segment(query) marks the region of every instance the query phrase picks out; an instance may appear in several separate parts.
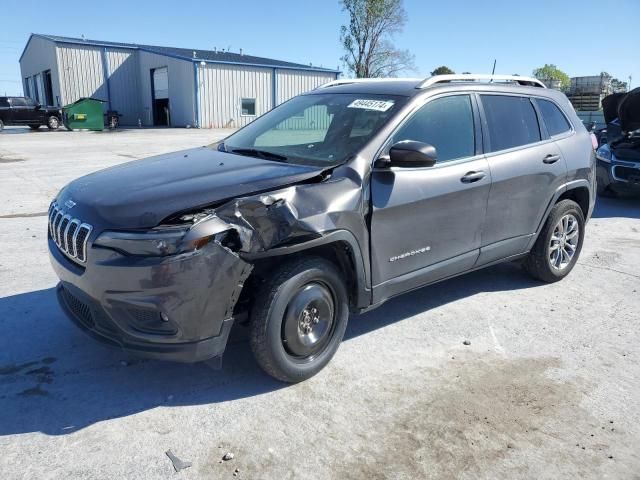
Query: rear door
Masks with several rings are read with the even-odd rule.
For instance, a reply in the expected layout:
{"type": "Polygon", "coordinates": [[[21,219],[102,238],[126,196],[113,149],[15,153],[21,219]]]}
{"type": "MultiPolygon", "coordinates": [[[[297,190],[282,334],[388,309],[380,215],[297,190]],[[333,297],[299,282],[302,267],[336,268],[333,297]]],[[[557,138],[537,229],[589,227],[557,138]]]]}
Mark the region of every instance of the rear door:
{"type": "Polygon", "coordinates": [[[486,158],[481,153],[479,120],[473,94],[453,94],[430,99],[410,117],[389,139],[386,147],[403,140],[413,140],[431,144],[437,148],[437,162],[433,167],[409,168],[374,168],[371,183],[372,210],[371,227],[371,249],[374,304],[399,293],[466,270],[472,267],[478,256],[487,200],[491,183],[491,178],[486,158]]]}
{"type": "Polygon", "coordinates": [[[525,251],[531,238],[537,230],[548,205],[556,190],[565,182],[567,170],[561,151],[539,120],[535,104],[530,97],[506,94],[481,93],[479,97],[482,108],[486,156],[492,176],[492,185],[487,208],[486,220],[482,238],[482,247],[478,265],[521,253],[525,251]]]}
{"type": "Polygon", "coordinates": [[[11,97],[11,110],[12,124],[19,125],[28,123],[30,110],[27,106],[26,100],[22,97],[11,97]]]}

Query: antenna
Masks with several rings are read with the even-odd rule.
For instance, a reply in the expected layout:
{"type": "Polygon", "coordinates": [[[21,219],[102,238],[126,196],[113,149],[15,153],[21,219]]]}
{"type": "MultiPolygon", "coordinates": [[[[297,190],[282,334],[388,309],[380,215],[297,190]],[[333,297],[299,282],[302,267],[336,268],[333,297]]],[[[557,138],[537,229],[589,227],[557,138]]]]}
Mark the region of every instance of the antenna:
{"type": "Polygon", "coordinates": [[[492,71],[491,75],[493,76],[495,73],[497,59],[494,59],[492,71]]]}

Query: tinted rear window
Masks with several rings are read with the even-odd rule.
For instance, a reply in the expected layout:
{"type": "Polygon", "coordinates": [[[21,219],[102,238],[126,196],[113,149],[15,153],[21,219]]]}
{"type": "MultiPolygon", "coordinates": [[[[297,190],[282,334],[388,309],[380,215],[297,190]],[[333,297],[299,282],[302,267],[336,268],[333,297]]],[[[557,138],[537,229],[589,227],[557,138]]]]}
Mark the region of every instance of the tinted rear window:
{"type": "Polygon", "coordinates": [[[526,97],[491,95],[481,95],[483,105],[488,125],[490,141],[490,151],[497,151],[534,143],[542,140],[535,110],[530,100],[526,97]]]}
{"type": "Polygon", "coordinates": [[[572,128],[569,123],[558,107],[551,101],[540,99],[536,99],[537,103],[539,107],[541,114],[548,131],[549,135],[554,136],[568,131],[572,128]]]}
{"type": "Polygon", "coordinates": [[[9,107],[8,99],[5,97],[0,97],[0,107],[9,107]]]}

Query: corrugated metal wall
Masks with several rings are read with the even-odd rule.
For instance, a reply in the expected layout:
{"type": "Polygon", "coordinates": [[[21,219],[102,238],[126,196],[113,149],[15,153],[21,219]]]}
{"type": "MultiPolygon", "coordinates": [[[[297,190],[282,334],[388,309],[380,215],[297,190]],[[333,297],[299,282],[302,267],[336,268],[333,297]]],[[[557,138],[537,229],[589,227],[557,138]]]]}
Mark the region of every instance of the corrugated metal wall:
{"type": "Polygon", "coordinates": [[[139,75],[137,52],[132,50],[107,48],[105,51],[109,82],[109,89],[111,104],[111,109],[116,110],[121,114],[120,121],[121,125],[137,125],[138,118],[141,118],[141,100],[140,96],[139,75]]]}
{"type": "Polygon", "coordinates": [[[138,51],[140,73],[139,74],[142,105],[142,124],[147,125],[153,125],[153,113],[151,83],[151,69],[167,67],[168,77],[169,103],[171,126],[182,127],[189,125],[193,126],[196,121],[195,115],[194,70],[193,63],[189,60],[184,60],[142,51],[138,51]]]}
{"type": "Polygon", "coordinates": [[[276,69],[276,97],[277,105],[299,94],[312,90],[321,85],[336,79],[336,74],[329,72],[311,72],[295,70],[276,69]]]}
{"type": "Polygon", "coordinates": [[[59,80],[58,64],[56,60],[55,44],[48,40],[37,37],[32,37],[20,62],[21,72],[24,85],[29,85],[29,95],[35,98],[35,87],[34,76],[47,70],[51,70],[52,88],[53,97],[51,102],[55,105],[63,105],[61,98],[61,88],[59,80]]]}
{"type": "Polygon", "coordinates": [[[73,102],[83,97],[90,97],[108,101],[107,89],[105,83],[105,73],[103,68],[102,51],[101,47],[74,45],[58,45],[56,50],[61,83],[61,104],[65,105],[73,102]]]}
{"type": "Polygon", "coordinates": [[[204,128],[219,128],[223,127],[234,128],[242,127],[273,108],[272,102],[273,92],[272,75],[273,69],[256,67],[214,64],[198,65],[198,82],[200,126],[204,128]],[[241,101],[244,98],[256,100],[256,116],[242,116],[241,111],[241,101]]]}

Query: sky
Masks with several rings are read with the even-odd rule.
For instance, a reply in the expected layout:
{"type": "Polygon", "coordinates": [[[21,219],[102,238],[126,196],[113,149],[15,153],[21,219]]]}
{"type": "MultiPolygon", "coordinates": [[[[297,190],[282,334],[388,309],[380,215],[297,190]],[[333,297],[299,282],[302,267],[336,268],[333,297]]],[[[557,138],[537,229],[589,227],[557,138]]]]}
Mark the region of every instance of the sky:
{"type": "MultiPolygon", "coordinates": [[[[110,0],[101,2],[69,0],[62,2],[26,0],[2,0],[0,38],[0,94],[17,95],[23,92],[18,60],[31,32],[94,39],[202,49],[229,48],[236,53],[241,48],[248,54],[345,70],[339,59],[343,53],[339,38],[339,28],[348,20],[337,0],[246,0],[226,1],[156,0],[152,2],[110,0]]],[[[415,56],[417,70],[408,76],[426,77],[437,66],[446,65],[457,72],[489,73],[496,58],[496,73],[530,75],[533,69],[548,63],[555,64],[570,76],[593,75],[606,71],[625,82],[632,75],[632,86],[640,86],[640,56],[637,52],[640,36],[640,0],[616,0],[614,8],[607,9],[608,3],[594,0],[538,0],[531,2],[484,0],[478,1],[404,0],[408,21],[402,33],[395,36],[396,47],[410,50],[415,56]]]]}

